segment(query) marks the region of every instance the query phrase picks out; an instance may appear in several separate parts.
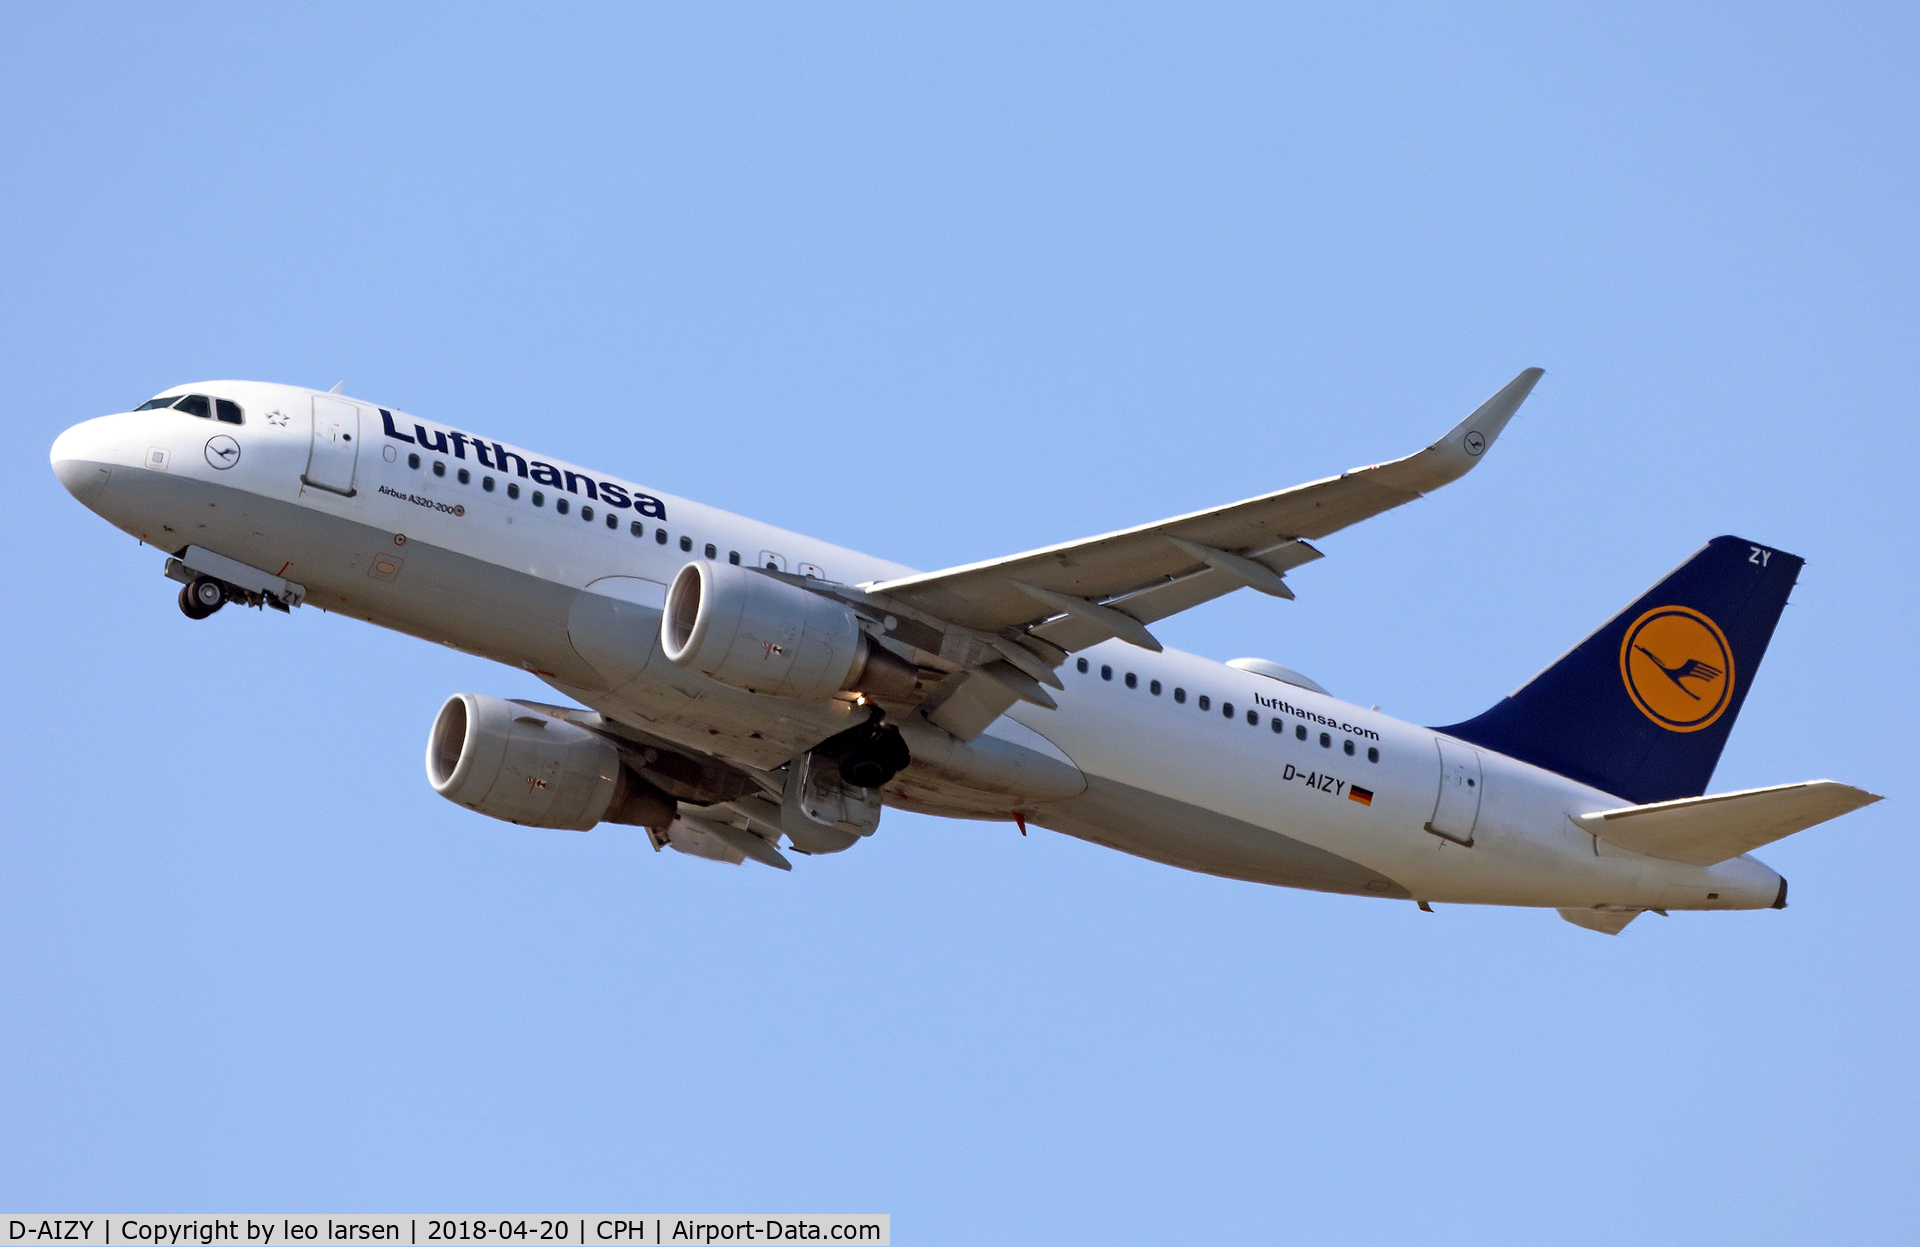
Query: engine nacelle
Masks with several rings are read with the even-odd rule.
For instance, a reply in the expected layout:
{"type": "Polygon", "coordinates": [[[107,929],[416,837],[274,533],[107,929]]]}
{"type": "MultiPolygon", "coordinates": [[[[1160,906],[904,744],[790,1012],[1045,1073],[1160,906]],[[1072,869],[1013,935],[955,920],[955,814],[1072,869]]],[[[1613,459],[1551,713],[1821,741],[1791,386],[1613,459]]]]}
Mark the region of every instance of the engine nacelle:
{"type": "Polygon", "coordinates": [[[492,696],[458,693],[444,704],[431,727],[426,756],[426,773],[435,791],[455,803],[489,816],[522,825],[585,831],[603,821],[665,828],[675,818],[675,801],[626,767],[613,743],[587,729],[492,696]]]}
{"type": "Polygon", "coordinates": [[[824,699],[846,690],[884,697],[903,698],[910,694],[919,675],[913,666],[870,639],[859,627],[858,618],[847,606],[771,576],[736,565],[695,560],[681,569],[669,590],[661,623],[663,653],[670,661],[725,684],[757,693],[804,699],[824,699]]]}

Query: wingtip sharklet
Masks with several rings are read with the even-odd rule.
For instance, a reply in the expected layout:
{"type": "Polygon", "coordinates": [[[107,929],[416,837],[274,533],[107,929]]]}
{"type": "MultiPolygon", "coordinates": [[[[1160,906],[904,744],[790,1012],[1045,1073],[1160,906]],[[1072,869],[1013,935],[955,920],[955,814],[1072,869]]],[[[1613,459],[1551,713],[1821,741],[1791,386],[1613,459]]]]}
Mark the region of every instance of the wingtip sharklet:
{"type": "Polygon", "coordinates": [[[1434,448],[1446,447],[1463,452],[1474,461],[1491,446],[1543,376],[1544,370],[1536,366],[1524,370],[1478,407],[1451,430],[1434,448]],[[1482,440],[1477,443],[1470,441],[1476,433],[1482,440]]]}
{"type": "Polygon", "coordinates": [[[1479,462],[1544,375],[1544,369],[1533,367],[1525,369],[1450,430],[1445,436],[1421,451],[1403,459],[1378,465],[1371,470],[1384,473],[1395,484],[1422,494],[1461,478],[1479,462]]]}

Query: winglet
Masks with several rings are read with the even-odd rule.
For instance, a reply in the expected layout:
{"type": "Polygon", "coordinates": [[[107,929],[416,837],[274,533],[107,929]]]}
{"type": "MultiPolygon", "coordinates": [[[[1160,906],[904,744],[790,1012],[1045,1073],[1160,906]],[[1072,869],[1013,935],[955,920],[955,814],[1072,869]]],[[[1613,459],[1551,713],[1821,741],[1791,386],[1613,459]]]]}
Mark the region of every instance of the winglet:
{"type": "Polygon", "coordinates": [[[1424,493],[1461,478],[1479,462],[1544,374],[1544,370],[1536,367],[1524,370],[1435,443],[1416,454],[1370,469],[1382,474],[1383,482],[1424,493]]]}

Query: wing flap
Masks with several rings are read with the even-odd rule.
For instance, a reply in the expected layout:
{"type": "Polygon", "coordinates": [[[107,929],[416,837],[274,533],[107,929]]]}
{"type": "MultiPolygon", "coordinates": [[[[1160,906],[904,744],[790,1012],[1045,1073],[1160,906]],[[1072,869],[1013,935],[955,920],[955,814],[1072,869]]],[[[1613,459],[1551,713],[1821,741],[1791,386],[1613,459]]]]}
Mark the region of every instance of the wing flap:
{"type": "Polygon", "coordinates": [[[1617,846],[1651,856],[1702,866],[1724,861],[1880,800],[1879,796],[1832,780],[1815,781],[1599,811],[1573,817],[1581,827],[1617,846]]]}
{"type": "MultiPolygon", "coordinates": [[[[1244,587],[1247,579],[1228,571],[1204,565],[1198,569],[1115,598],[1104,604],[1148,625],[1244,587]]],[[[1064,615],[1032,627],[1031,634],[1070,653],[1099,643],[1117,635],[1080,616],[1064,615]]],[[[1280,574],[1323,556],[1321,552],[1305,542],[1289,540],[1249,554],[1249,560],[1280,574]]]]}

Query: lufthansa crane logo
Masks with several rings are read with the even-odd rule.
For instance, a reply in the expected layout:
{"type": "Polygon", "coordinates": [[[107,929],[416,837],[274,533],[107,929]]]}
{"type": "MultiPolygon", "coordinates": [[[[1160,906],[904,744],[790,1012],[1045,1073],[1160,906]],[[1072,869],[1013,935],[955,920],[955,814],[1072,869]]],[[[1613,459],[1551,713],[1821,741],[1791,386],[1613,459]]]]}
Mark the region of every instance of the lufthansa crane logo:
{"type": "Polygon", "coordinates": [[[1736,674],[1730,647],[1721,629],[1704,613],[1682,606],[1664,606],[1645,612],[1627,629],[1621,648],[1620,665],[1623,681],[1636,706],[1657,724],[1673,732],[1692,732],[1708,727],[1720,717],[1731,699],[1736,674]]]}

